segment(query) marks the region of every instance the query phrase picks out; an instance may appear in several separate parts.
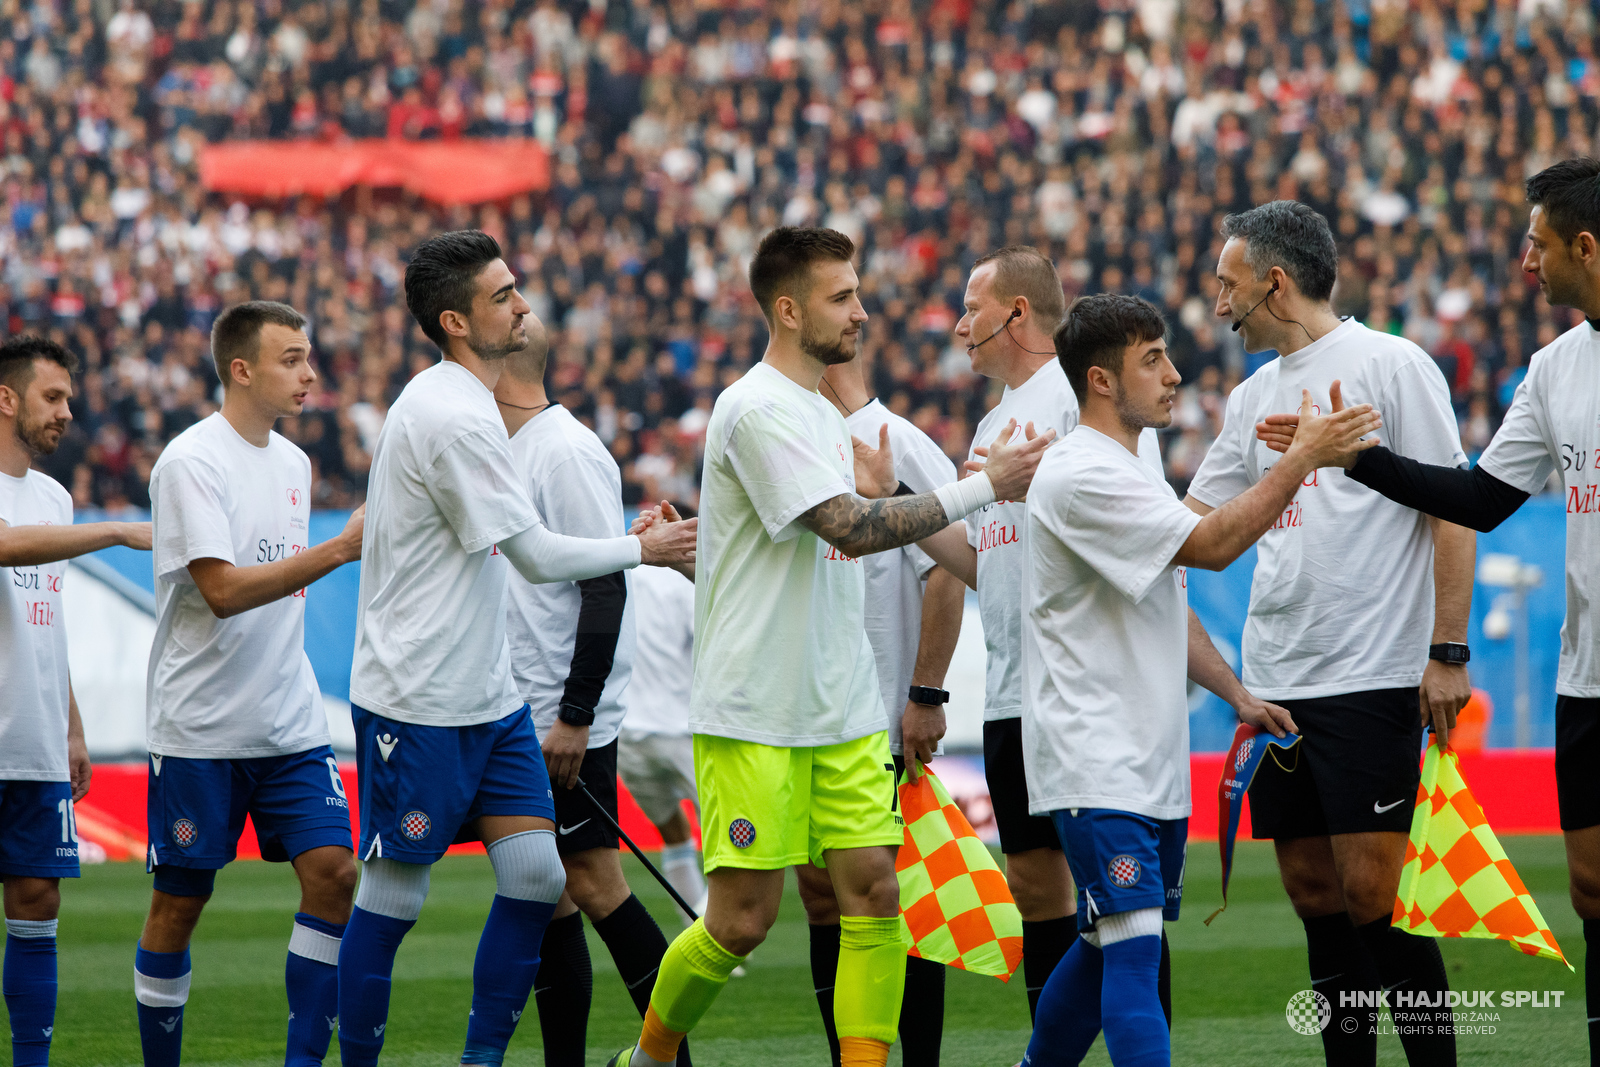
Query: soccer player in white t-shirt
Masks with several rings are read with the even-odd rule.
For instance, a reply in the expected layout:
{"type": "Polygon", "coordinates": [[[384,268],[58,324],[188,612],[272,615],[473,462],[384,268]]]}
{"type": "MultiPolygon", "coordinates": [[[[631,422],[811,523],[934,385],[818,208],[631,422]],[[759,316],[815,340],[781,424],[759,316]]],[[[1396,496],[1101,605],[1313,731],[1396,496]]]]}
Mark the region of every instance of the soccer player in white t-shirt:
{"type": "MultiPolygon", "coordinates": [[[[842,417],[816,390],[827,365],[853,359],[864,322],[850,239],[833,230],[781,227],[765,236],[749,268],[751,287],[772,332],[765,358],[719,396],[708,426],[696,578],[695,673],[690,714],[711,889],[707,913],[668,947],[639,1043],[613,1057],[615,1067],[658,1067],[672,1062],[683,1037],[702,1017],[741,960],[766,937],[782,897],[783,869],[809,861],[828,870],[843,915],[835,1016],[845,1064],[883,1065],[895,1036],[905,972],[893,855],[904,837],[894,814],[894,780],[884,705],[865,628],[862,556],[924,540],[996,497],[1023,497],[1037,459],[1053,434],[1012,445],[1010,427],[994,442],[986,472],[928,493],[869,501],[857,495],[853,441],[842,417]]],[[[874,496],[894,491],[892,454],[885,448],[864,468],[874,496]]]]}
{"type": "Polygon", "coordinates": [[[337,959],[355,885],[348,803],[330,742],[321,692],[304,649],[305,587],[360,555],[363,513],[358,509],[339,536],[312,547],[307,536],[313,473],[306,454],[272,429],[279,418],[299,415],[316,377],[303,316],[285,304],[260,300],[229,307],[216,319],[210,345],[224,393],[222,409],[178,435],[163,451],[150,476],[158,615],[147,680],[149,866],[155,875],[151,906],[136,952],[134,986],[145,1067],[175,1067],[180,1062],[184,1011],[191,981],[189,943],[220,869],[232,860],[248,814],[266,859],[291,862],[302,888],[285,967],[289,1014],[286,1065],[321,1064],[337,1018],[337,959]]]}
{"type": "Polygon", "coordinates": [[[507,356],[528,346],[527,305],[493,238],[477,230],[436,235],[414,249],[405,277],[407,307],[445,359],[414,377],[387,414],[370,473],[351,687],[360,787],[362,877],[339,957],[340,1046],[345,1067],[370,1067],[378,1061],[388,1020],[389,988],[395,952],[422,910],[432,865],[454,840],[483,840],[496,875],[496,890],[475,963],[473,999],[462,1063],[499,1065],[532,987],[543,933],[564,887],[550,783],[529,707],[518,693],[507,638],[507,565],[532,582],[568,582],[598,577],[645,562],[687,562],[693,558],[694,522],[664,524],[640,534],[593,540],[563,536],[546,529],[519,474],[493,393],[507,356]]]}
{"type": "MultiPolygon", "coordinates": [[[[557,825],[556,843],[566,874],[566,890],[545,933],[535,994],[548,1067],[582,1067],[592,991],[592,968],[583,927],[586,914],[611,953],[619,974],[642,1017],[667,943],[658,925],[628,886],[620,863],[618,835],[594,803],[599,802],[613,821],[617,815],[618,734],[636,649],[632,572],[620,571],[580,581],[535,584],[514,573],[509,576],[507,627],[512,669],[520,695],[530,706],[552,783],[557,825]]],[[[554,533],[604,539],[624,529],[620,468],[596,434],[546,394],[543,382],[550,343],[543,324],[529,315],[527,348],[508,355],[494,395],[509,436],[514,461],[536,510],[554,533]]],[[[686,1045],[679,1062],[689,1063],[686,1045]]]]}
{"type": "MultiPolygon", "coordinates": [[[[965,527],[987,652],[983,734],[985,770],[1009,883],[1022,916],[1024,984],[1031,1018],[1042,986],[1075,938],[1075,895],[1070,871],[1051,820],[1029,815],[1021,736],[1021,578],[1027,561],[1022,536],[1026,506],[1022,500],[999,500],[966,517],[965,527]]],[[[1000,249],[978,259],[970,275],[955,336],[966,345],[974,372],[1006,383],[1000,400],[979,423],[969,459],[976,459],[995,433],[1009,421],[1065,435],[1078,424],[1078,404],[1056,358],[1050,337],[1065,315],[1065,297],[1053,262],[1035,248],[1020,246],[1000,249]]]]}
{"type": "Polygon", "coordinates": [[[57,997],[56,937],[62,877],[78,877],[78,841],[72,805],[88,792],[92,769],[69,676],[61,590],[69,559],[118,544],[143,551],[150,548],[150,524],[113,522],[73,525],[72,498],[60,484],[30,466],[35,457],[54,453],[72,418],[69,406],[77,357],[53,341],[24,334],[0,344],[0,694],[0,876],[6,932],[3,985],[12,1034],[12,1063],[18,1067],[43,1067],[48,1061],[57,997]]]}
{"type": "MultiPolygon", "coordinates": [[[[1600,523],[1595,458],[1600,455],[1600,159],[1578,158],[1555,164],[1528,179],[1526,189],[1532,207],[1522,268],[1534,276],[1550,305],[1578,308],[1588,318],[1534,354],[1500,427],[1474,469],[1426,464],[1381,446],[1361,455],[1348,470],[1349,477],[1397,502],[1443,520],[1487,532],[1496,528],[1558,471],[1567,496],[1566,549],[1567,612],[1563,627],[1555,713],[1555,763],[1560,821],[1566,845],[1572,903],[1584,926],[1591,1062],[1600,1062],[1600,911],[1600,794],[1594,768],[1600,764],[1600,600],[1590,588],[1600,573],[1600,523]]],[[[1257,430],[1262,440],[1281,452],[1294,437],[1295,416],[1270,416],[1257,430]]]]}
{"type": "MultiPolygon", "coordinates": [[[[1260,544],[1243,640],[1243,680],[1255,692],[1288,707],[1304,730],[1295,771],[1265,763],[1250,790],[1253,835],[1273,839],[1284,886],[1305,927],[1312,984],[1335,1008],[1322,1037],[1330,1062],[1371,1062],[1377,1038],[1365,1011],[1340,1004],[1345,990],[1407,989],[1437,997],[1448,984],[1437,943],[1390,926],[1417,786],[1424,725],[1431,724],[1442,740],[1471,689],[1464,663],[1475,559],[1475,534],[1385,500],[1338,470],[1314,472],[1260,544]]],[[[1249,350],[1280,353],[1230,394],[1221,432],[1191,483],[1186,503],[1203,516],[1263,479],[1277,457],[1256,439],[1257,420],[1294,407],[1307,388],[1320,408],[1330,403],[1330,383],[1339,380],[1345,400],[1371,403],[1384,416],[1385,438],[1397,452],[1448,467],[1465,462],[1447,386],[1435,363],[1416,344],[1337,317],[1328,303],[1336,277],[1337,249],[1326,219],[1304,204],[1278,200],[1224,220],[1216,314],[1233,320],[1249,350]]],[[[1453,1057],[1454,1037],[1443,1012],[1401,1021],[1400,1038],[1415,1063],[1453,1057]]]]}
{"type": "MultiPolygon", "coordinates": [[[[626,711],[619,737],[618,772],[632,797],[663,838],[660,867],[669,884],[698,911],[703,911],[707,889],[700,856],[682,801],[687,800],[699,807],[688,721],[694,641],[694,587],[692,578],[669,567],[640,567],[634,571],[631,593],[638,615],[650,620],[650,626],[637,631],[633,677],[623,695],[626,711]]],[[[686,504],[678,503],[673,510],[685,519],[697,514],[686,504]]],[[[692,921],[686,913],[679,911],[685,925],[692,921]]]]}
{"type": "Polygon", "coordinates": [[[1077,300],[1054,337],[1061,364],[1081,404],[1081,425],[1045,455],[1029,494],[1026,517],[1029,564],[1023,575],[1023,749],[1028,771],[1030,813],[1053,818],[1079,888],[1078,937],[1051,975],[1039,1001],[1026,1067],[1078,1064],[1102,1028],[1113,1064],[1166,1065],[1172,1057],[1157,990],[1163,919],[1178,918],[1190,802],[1186,676],[1228,700],[1243,721],[1282,736],[1296,727],[1288,712],[1253,696],[1226,665],[1187,603],[1187,567],[1222,570],[1271,526],[1307,476],[1319,466],[1340,462],[1380,420],[1368,405],[1312,420],[1308,393],[1301,404],[1307,423],[1291,452],[1251,488],[1203,519],[1181,504],[1157,467],[1139,454],[1144,430],[1169,424],[1179,376],[1166,356],[1164,321],[1157,307],[1135,296],[1099,295],[1077,300]]]}
{"type": "MultiPolygon", "coordinates": [[[[940,567],[916,544],[862,557],[865,581],[865,624],[878,675],[898,783],[941,753],[948,693],[941,687],[961,629],[965,592],[964,581],[940,567]]],[[[897,496],[931,491],[957,477],[954,465],[927,433],[888,409],[868,391],[859,359],[825,368],[820,391],[843,417],[854,439],[880,442],[886,432],[892,455],[897,496]]],[[[833,1008],[841,932],[839,907],[827,871],[807,862],[796,867],[799,894],[807,913],[813,984],[836,1067],[841,1055],[834,1023],[833,1008]]],[[[899,1031],[903,1062],[914,1067],[938,1065],[942,1041],[945,965],[917,957],[908,957],[899,1031]]]]}

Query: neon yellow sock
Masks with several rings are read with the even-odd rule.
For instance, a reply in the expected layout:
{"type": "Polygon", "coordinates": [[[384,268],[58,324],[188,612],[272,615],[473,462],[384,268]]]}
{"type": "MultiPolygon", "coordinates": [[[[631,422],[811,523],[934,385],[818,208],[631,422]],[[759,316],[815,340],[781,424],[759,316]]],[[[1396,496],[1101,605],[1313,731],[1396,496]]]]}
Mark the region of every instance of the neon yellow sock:
{"type": "Polygon", "coordinates": [[[842,1043],[846,1037],[861,1038],[884,1043],[884,1051],[896,1040],[904,986],[906,947],[901,938],[901,919],[842,915],[839,960],[835,987],[834,1006],[836,1027],[842,1043]]]}
{"type": "Polygon", "coordinates": [[[672,942],[662,960],[650,1003],[655,1015],[668,1030],[681,1034],[689,1032],[697,1024],[726,984],[732,972],[744,960],[721,947],[705,929],[703,920],[698,920],[672,942]]]}

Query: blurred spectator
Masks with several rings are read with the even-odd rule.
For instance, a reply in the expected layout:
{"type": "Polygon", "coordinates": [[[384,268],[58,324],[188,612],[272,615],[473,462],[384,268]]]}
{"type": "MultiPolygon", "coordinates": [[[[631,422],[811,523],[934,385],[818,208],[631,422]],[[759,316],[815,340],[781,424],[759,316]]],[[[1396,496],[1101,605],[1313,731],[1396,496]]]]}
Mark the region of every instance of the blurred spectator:
{"type": "Polygon", "coordinates": [[[1468,451],[1482,449],[1525,372],[1528,356],[1575,320],[1547,306],[1518,268],[1526,216],[1521,180],[1557,158],[1594,151],[1600,92],[1592,5],[1481,0],[1452,4],[1351,4],[1322,0],[1015,0],[987,5],[945,0],[352,0],[0,0],[9,33],[0,40],[0,334],[43,331],[75,350],[85,364],[72,433],[46,465],[83,506],[144,505],[149,468],[166,440],[214,409],[218,392],[205,335],[221,307],[248,298],[284,299],[308,315],[321,378],[303,416],[282,425],[317,465],[320,506],[357,503],[388,403],[437,354],[404,311],[402,281],[409,250],[435,230],[476,225],[497,236],[553,340],[550,393],[596,429],[623,467],[628,501],[694,496],[709,405],[764,350],[766,329],[742,278],[759,236],[779,223],[832,225],[856,239],[868,325],[862,356],[876,392],[959,458],[994,394],[950,337],[971,262],[1003,243],[1033,243],[1056,260],[1069,296],[1103,289],[1143,294],[1167,310],[1174,359],[1186,379],[1165,445],[1170,478],[1182,489],[1216,434],[1227,391],[1271,354],[1248,354],[1212,313],[1221,216],[1272,198],[1298,197],[1328,215],[1341,246],[1338,310],[1423,344],[1450,381],[1468,451]],[[196,164],[202,146],[231,138],[538,137],[553,154],[549,192],[490,205],[439,207],[390,190],[355,189],[334,200],[236,202],[203,189],[196,164]]]}

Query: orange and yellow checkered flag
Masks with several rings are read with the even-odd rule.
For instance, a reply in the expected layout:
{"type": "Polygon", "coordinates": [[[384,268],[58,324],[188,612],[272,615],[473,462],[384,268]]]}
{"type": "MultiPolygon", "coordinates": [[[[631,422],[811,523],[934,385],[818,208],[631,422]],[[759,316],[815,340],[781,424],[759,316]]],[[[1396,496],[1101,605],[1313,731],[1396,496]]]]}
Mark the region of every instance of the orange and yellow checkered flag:
{"type": "Polygon", "coordinates": [[[1455,751],[1434,741],[1427,749],[1392,924],[1423,936],[1494,938],[1506,940],[1526,954],[1557,959],[1571,968],[1527,889],[1504,852],[1462,776],[1455,751]]]}
{"type": "Polygon", "coordinates": [[[899,797],[906,833],[895,864],[901,892],[901,916],[912,946],[908,954],[1008,981],[1022,959],[1021,918],[1006,881],[990,853],[937,777],[927,770],[915,781],[899,786],[899,797]]]}

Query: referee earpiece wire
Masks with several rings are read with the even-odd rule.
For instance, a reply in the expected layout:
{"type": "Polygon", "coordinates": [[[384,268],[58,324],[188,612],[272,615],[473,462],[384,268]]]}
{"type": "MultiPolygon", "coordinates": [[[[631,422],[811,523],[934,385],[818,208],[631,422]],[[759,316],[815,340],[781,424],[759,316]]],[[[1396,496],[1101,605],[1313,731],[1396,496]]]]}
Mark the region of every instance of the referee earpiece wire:
{"type": "MultiPolygon", "coordinates": [[[[1297,320],[1291,319],[1286,319],[1278,315],[1272,308],[1269,301],[1263,300],[1269,313],[1276,319],[1281,322],[1292,323],[1300,327],[1306,335],[1308,339],[1308,343],[1314,343],[1314,340],[1309,333],[1309,331],[1303,324],[1297,320]]],[[[1279,291],[1278,287],[1275,283],[1272,291],[1279,291]]]]}
{"type": "Polygon", "coordinates": [[[596,810],[615,831],[626,845],[674,900],[693,921],[701,918],[697,912],[668,881],[665,877],[648,859],[640,848],[623,830],[618,822],[593,795],[580,777],[577,781],[578,787],[589,800],[596,810]]]}

